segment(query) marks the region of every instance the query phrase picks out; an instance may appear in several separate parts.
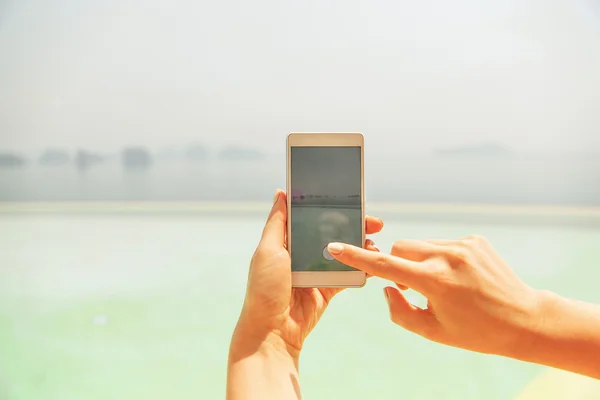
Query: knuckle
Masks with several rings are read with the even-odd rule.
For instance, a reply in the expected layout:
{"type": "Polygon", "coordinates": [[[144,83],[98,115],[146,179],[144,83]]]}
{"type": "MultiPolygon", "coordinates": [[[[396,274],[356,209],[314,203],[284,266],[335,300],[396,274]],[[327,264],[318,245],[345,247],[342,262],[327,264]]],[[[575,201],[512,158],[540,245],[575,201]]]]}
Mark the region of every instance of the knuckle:
{"type": "Polygon", "coordinates": [[[453,276],[449,273],[445,271],[439,271],[436,275],[435,280],[438,285],[449,290],[454,289],[457,285],[457,283],[453,276]]]}
{"type": "Polygon", "coordinates": [[[466,238],[465,238],[464,242],[472,246],[477,247],[483,246],[487,244],[489,242],[483,236],[479,235],[471,235],[466,238]]]}
{"type": "Polygon", "coordinates": [[[391,254],[394,255],[399,255],[405,253],[407,248],[407,241],[405,240],[398,240],[392,245],[391,254]]]}
{"type": "Polygon", "coordinates": [[[373,265],[378,269],[388,269],[389,267],[389,261],[385,255],[381,253],[378,253],[375,257],[373,261],[373,265]]]}
{"type": "Polygon", "coordinates": [[[471,264],[474,258],[475,251],[474,247],[464,240],[460,240],[454,245],[445,247],[443,251],[446,262],[448,264],[452,267],[457,267],[466,264],[471,264]]]}
{"type": "Polygon", "coordinates": [[[392,249],[400,249],[402,247],[403,241],[399,240],[398,240],[394,242],[392,246],[392,249]]]}
{"type": "Polygon", "coordinates": [[[398,254],[401,252],[402,246],[401,241],[397,241],[393,243],[391,250],[391,254],[393,255],[398,254]]]}
{"type": "Polygon", "coordinates": [[[468,263],[471,257],[470,250],[464,246],[456,246],[454,247],[450,247],[448,250],[449,253],[455,261],[457,261],[460,263],[468,263]]]}
{"type": "Polygon", "coordinates": [[[449,260],[445,257],[437,256],[439,257],[434,257],[430,258],[425,261],[427,268],[435,274],[443,272],[450,269],[450,264],[449,260]]]}

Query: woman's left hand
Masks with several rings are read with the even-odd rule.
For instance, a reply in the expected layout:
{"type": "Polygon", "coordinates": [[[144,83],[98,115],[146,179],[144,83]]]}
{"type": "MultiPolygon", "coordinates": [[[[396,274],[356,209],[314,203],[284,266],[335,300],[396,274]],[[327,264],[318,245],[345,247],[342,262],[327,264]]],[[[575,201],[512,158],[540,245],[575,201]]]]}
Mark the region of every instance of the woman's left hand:
{"type": "MultiPolygon", "coordinates": [[[[261,240],[251,260],[246,296],[243,308],[232,341],[232,351],[239,348],[244,353],[259,350],[261,346],[270,346],[287,353],[297,360],[304,341],[319,320],[331,299],[343,289],[321,288],[292,288],[291,258],[286,246],[287,203],[285,193],[279,190],[275,196],[274,203],[263,232],[261,240]]],[[[379,218],[367,217],[365,223],[366,234],[377,234],[383,227],[383,223],[379,218]]],[[[365,248],[375,251],[379,251],[372,241],[367,238],[365,248]]]]}

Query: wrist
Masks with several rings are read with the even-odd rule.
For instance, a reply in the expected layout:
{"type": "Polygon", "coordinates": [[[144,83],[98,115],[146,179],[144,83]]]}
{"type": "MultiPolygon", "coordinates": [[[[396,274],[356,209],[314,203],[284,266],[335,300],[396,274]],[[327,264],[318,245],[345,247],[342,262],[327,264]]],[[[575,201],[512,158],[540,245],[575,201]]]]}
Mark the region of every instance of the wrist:
{"type": "Polygon", "coordinates": [[[546,337],[549,334],[547,324],[548,316],[552,314],[554,308],[557,301],[557,296],[552,292],[545,290],[534,290],[534,299],[525,329],[518,333],[521,339],[518,342],[519,345],[513,347],[507,356],[524,361],[528,361],[535,354],[537,354],[544,345],[546,337]]]}
{"type": "Polygon", "coordinates": [[[233,335],[230,348],[227,372],[227,399],[267,398],[280,399],[301,398],[299,380],[298,360],[299,352],[289,347],[276,331],[264,329],[265,325],[256,321],[248,321],[240,318],[233,335]]]}
{"type": "Polygon", "coordinates": [[[283,339],[281,334],[275,329],[265,327],[255,321],[250,321],[240,317],[231,340],[230,353],[230,358],[237,359],[245,358],[254,355],[270,359],[277,359],[281,362],[292,362],[297,369],[300,353],[300,349],[290,345],[283,339]]]}

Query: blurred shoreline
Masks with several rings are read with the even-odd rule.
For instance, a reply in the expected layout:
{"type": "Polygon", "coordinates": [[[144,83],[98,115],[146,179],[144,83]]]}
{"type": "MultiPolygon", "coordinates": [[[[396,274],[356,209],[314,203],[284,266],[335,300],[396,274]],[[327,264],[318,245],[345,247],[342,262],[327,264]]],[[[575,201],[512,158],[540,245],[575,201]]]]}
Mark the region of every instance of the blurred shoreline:
{"type": "MultiPolygon", "coordinates": [[[[442,222],[464,224],[526,225],[591,227],[596,228],[600,227],[600,207],[578,206],[551,206],[472,204],[430,204],[369,202],[366,208],[367,214],[373,215],[386,219],[437,223],[442,222]]],[[[50,215],[55,214],[78,215],[113,215],[192,216],[227,218],[232,217],[264,217],[272,205],[266,202],[0,202],[0,215],[50,215]]]]}
{"type": "MultiPolygon", "coordinates": [[[[96,202],[92,201],[76,202],[63,201],[47,202],[26,202],[0,202],[0,211],[4,212],[21,211],[41,212],[54,211],[92,211],[99,210],[122,211],[159,211],[164,212],[185,210],[194,211],[205,211],[218,210],[238,212],[247,212],[262,211],[269,208],[272,204],[265,202],[244,202],[228,201],[216,202],[140,201],[104,201],[96,202]]],[[[421,212],[425,211],[438,213],[459,212],[469,212],[503,214],[550,214],[573,215],[600,215],[600,206],[566,206],[532,205],[480,204],[454,204],[432,203],[369,202],[366,207],[371,211],[394,212],[421,212]]]]}

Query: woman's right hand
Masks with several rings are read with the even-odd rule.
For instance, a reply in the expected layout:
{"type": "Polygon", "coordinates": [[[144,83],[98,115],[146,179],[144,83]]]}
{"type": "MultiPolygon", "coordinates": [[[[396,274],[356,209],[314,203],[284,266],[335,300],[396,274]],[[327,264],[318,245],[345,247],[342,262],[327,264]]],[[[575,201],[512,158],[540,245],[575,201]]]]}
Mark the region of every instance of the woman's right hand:
{"type": "Polygon", "coordinates": [[[336,243],[330,244],[329,251],[339,261],[369,274],[395,282],[400,289],[411,288],[423,294],[428,300],[427,309],[421,309],[409,303],[400,290],[394,287],[384,288],[392,321],[406,329],[433,341],[469,350],[518,358],[533,344],[543,321],[543,304],[544,293],[527,286],[505,263],[486,239],[474,236],[456,240],[400,240],[395,243],[390,255],[368,251],[346,244],[336,243]]]}

